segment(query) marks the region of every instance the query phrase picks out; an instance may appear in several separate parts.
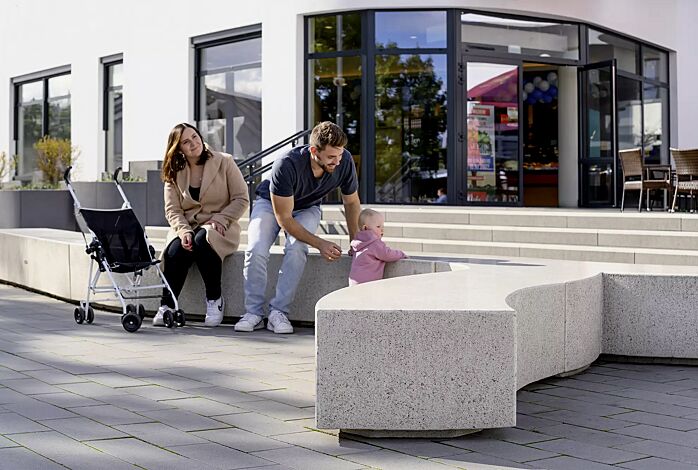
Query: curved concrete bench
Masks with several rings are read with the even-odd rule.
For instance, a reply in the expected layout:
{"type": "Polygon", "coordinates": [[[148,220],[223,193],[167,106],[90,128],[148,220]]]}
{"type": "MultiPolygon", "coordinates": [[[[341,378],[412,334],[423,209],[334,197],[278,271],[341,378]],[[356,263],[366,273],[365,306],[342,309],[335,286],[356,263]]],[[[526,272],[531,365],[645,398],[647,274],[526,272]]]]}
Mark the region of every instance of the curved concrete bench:
{"type": "Polygon", "coordinates": [[[517,389],[543,378],[576,371],[591,364],[601,353],[672,358],[698,358],[698,277],[695,268],[607,264],[536,260],[529,263],[470,263],[465,270],[384,280],[339,290],[321,299],[316,306],[317,381],[317,426],[373,436],[452,436],[487,428],[515,426],[517,389]]]}

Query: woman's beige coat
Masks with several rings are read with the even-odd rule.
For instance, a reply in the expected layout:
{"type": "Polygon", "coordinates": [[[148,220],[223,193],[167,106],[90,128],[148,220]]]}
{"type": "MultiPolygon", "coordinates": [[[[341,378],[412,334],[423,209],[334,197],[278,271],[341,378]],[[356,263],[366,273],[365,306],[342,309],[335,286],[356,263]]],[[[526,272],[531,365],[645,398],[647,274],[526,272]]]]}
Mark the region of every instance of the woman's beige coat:
{"type": "Polygon", "coordinates": [[[164,198],[165,214],[170,227],[167,237],[166,246],[175,238],[200,227],[206,229],[206,238],[208,242],[221,259],[235,252],[239,246],[241,229],[238,221],[249,207],[249,200],[247,186],[239,169],[230,155],[218,152],[211,152],[213,156],[205,162],[201,186],[199,201],[194,200],[189,192],[190,180],[189,166],[178,172],[174,183],[164,182],[164,198]],[[224,235],[220,234],[207,223],[214,221],[226,227],[224,235]]]}

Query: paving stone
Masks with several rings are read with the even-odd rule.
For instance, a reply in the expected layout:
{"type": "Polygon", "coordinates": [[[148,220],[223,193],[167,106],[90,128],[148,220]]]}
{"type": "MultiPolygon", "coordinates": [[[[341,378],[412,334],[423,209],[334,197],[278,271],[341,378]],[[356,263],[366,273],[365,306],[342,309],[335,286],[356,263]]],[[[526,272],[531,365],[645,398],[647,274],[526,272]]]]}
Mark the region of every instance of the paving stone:
{"type": "Polygon", "coordinates": [[[253,452],[276,449],[291,446],[287,443],[262,436],[240,429],[227,428],[229,429],[224,429],[192,432],[195,436],[245,452],[253,452]]]}
{"type": "Polygon", "coordinates": [[[613,447],[638,442],[642,440],[635,437],[631,437],[619,434],[614,434],[630,428],[622,428],[613,432],[601,431],[565,424],[560,424],[554,426],[541,428],[539,432],[548,435],[567,438],[576,441],[606,447],[613,447]]]}
{"type": "Polygon", "coordinates": [[[20,433],[47,431],[48,428],[34,421],[16,413],[10,412],[5,412],[0,415],[0,434],[6,435],[20,433]]]}
{"type": "Polygon", "coordinates": [[[120,394],[128,394],[129,392],[122,389],[117,389],[92,382],[80,382],[82,383],[62,384],[58,386],[63,390],[59,390],[73,393],[98,400],[102,400],[102,398],[120,394]]]}
{"type": "Polygon", "coordinates": [[[282,464],[300,470],[305,470],[309,468],[316,467],[328,470],[352,470],[364,467],[353,462],[346,461],[310,450],[298,447],[287,448],[257,452],[253,454],[264,459],[282,464]]]}
{"type": "Polygon", "coordinates": [[[498,470],[521,469],[525,469],[536,468],[525,463],[515,462],[489,455],[473,452],[460,454],[452,456],[432,459],[431,461],[454,467],[461,469],[472,470],[498,470]]]}
{"type": "Polygon", "coordinates": [[[558,424],[560,422],[549,419],[542,418],[537,416],[530,416],[523,414],[516,414],[516,427],[519,428],[529,430],[536,430],[547,427],[553,426],[558,424]]]}
{"type": "Polygon", "coordinates": [[[16,355],[7,353],[3,351],[0,351],[0,362],[5,368],[19,372],[37,370],[46,369],[50,369],[50,367],[40,363],[26,359],[16,355]]]}
{"type": "Polygon", "coordinates": [[[0,448],[16,447],[20,445],[13,441],[2,436],[0,436],[0,448]]]}
{"type": "MultiPolygon", "coordinates": [[[[28,374],[21,373],[7,368],[0,365],[0,383],[4,380],[11,379],[17,379],[28,378],[28,374]]],[[[4,350],[4,345],[0,344],[0,350],[4,350]]]]}
{"type": "Polygon", "coordinates": [[[100,398],[100,401],[109,404],[138,413],[145,411],[158,411],[174,408],[166,402],[161,402],[140,396],[127,394],[118,395],[106,396],[100,398]]]}
{"type": "MultiPolygon", "coordinates": [[[[559,410],[567,410],[597,416],[608,416],[627,412],[627,409],[617,406],[610,406],[596,403],[592,403],[577,399],[553,396],[547,396],[538,394],[546,398],[541,398],[538,403],[552,408],[552,411],[559,410]]],[[[544,416],[545,411],[541,411],[536,413],[539,416],[544,416]]],[[[516,412],[521,412],[518,408],[516,412]]]]}
{"type": "Polygon", "coordinates": [[[107,469],[134,469],[133,465],[108,454],[96,450],[89,446],[56,432],[37,433],[13,435],[13,440],[41,455],[72,469],[80,469],[91,470],[100,468],[107,469]]]}
{"type": "Polygon", "coordinates": [[[498,429],[494,429],[484,430],[477,436],[489,439],[500,440],[525,445],[537,442],[541,442],[558,438],[557,437],[544,434],[544,433],[515,428],[500,428],[498,429]]]}
{"type": "Polygon", "coordinates": [[[658,457],[680,462],[692,464],[698,466],[698,449],[694,449],[687,447],[661,442],[654,440],[646,440],[636,443],[618,446],[619,449],[640,453],[650,456],[658,457]]]}
{"type": "MultiPolygon", "coordinates": [[[[431,461],[407,455],[390,450],[385,449],[377,451],[357,453],[344,455],[341,457],[345,460],[356,463],[385,470],[445,470],[445,466],[437,461],[431,461]]],[[[356,466],[349,468],[358,468],[356,466]]]]}
{"type": "Polygon", "coordinates": [[[253,401],[260,401],[261,399],[254,395],[224,387],[215,386],[201,388],[188,390],[191,395],[216,401],[226,404],[231,404],[237,406],[239,403],[253,401]]]}
{"type": "Polygon", "coordinates": [[[367,443],[344,438],[340,438],[336,436],[317,431],[308,431],[289,434],[275,436],[275,439],[297,446],[303,447],[309,449],[326,454],[335,456],[363,452],[379,450],[379,447],[374,446],[367,443]]]}
{"type": "Polygon", "coordinates": [[[143,423],[139,424],[134,424],[115,426],[116,429],[144,441],[163,447],[175,446],[191,444],[206,443],[204,439],[193,435],[162,423],[143,423]]]}
{"type": "Polygon", "coordinates": [[[237,413],[246,413],[249,411],[244,409],[209,399],[200,397],[190,398],[171,400],[164,400],[159,403],[168,405],[177,408],[190,411],[208,417],[220,415],[225,415],[237,413]]]}
{"type": "Polygon", "coordinates": [[[427,439],[413,439],[405,438],[395,439],[384,438],[380,439],[363,439],[361,441],[378,447],[397,451],[405,454],[427,459],[459,454],[463,453],[463,449],[449,445],[444,444],[427,439]]]}
{"type": "Polygon", "coordinates": [[[620,467],[636,470],[695,470],[697,466],[654,457],[642,459],[617,465],[620,467]]]}
{"type": "Polygon", "coordinates": [[[625,389],[613,393],[615,396],[639,399],[660,403],[694,408],[698,409],[698,399],[672,394],[643,390],[630,389],[625,389]]]}
{"type": "Polygon", "coordinates": [[[315,394],[310,394],[297,392],[292,390],[285,389],[283,390],[277,390],[258,392],[251,392],[251,395],[257,396],[264,399],[275,401],[296,407],[308,407],[315,406],[315,394]]]}
{"type": "Polygon", "coordinates": [[[109,373],[87,374],[79,376],[81,377],[99,384],[114,388],[129,387],[133,387],[145,385],[149,383],[144,381],[121,374],[113,372],[109,373]]]}
{"type": "Polygon", "coordinates": [[[46,393],[52,393],[61,392],[62,390],[54,386],[33,378],[27,378],[25,379],[13,379],[3,380],[2,383],[6,387],[26,395],[30,395],[46,393]]]}
{"type": "MultiPolygon", "coordinates": [[[[585,415],[580,413],[564,410],[548,412],[535,415],[541,418],[558,421],[562,423],[585,427],[600,430],[608,430],[617,429],[631,425],[631,423],[617,419],[595,416],[585,415]]],[[[626,415],[617,415],[618,419],[626,415]]]]}
{"type": "Polygon", "coordinates": [[[205,387],[209,384],[196,380],[194,380],[183,377],[165,373],[160,373],[159,375],[142,377],[141,380],[149,384],[157,385],[175,390],[186,392],[190,390],[205,387]]]}
{"type": "Polygon", "coordinates": [[[539,443],[530,444],[530,446],[543,450],[596,462],[608,464],[614,464],[638,459],[644,457],[644,455],[619,450],[606,447],[598,446],[586,443],[582,443],[563,438],[539,443]]]}
{"type": "Polygon", "coordinates": [[[24,394],[9,388],[0,388],[0,405],[4,405],[21,402],[25,401],[27,398],[24,394]]]}
{"type": "Polygon", "coordinates": [[[508,442],[495,440],[474,436],[466,436],[459,438],[447,440],[442,442],[451,446],[457,447],[484,454],[490,455],[517,462],[524,462],[546,458],[555,456],[557,453],[537,449],[508,442]]]}
{"type": "Polygon", "coordinates": [[[30,376],[43,382],[53,385],[84,382],[89,381],[84,378],[61,370],[51,369],[45,369],[47,370],[27,371],[26,375],[30,376]]]}
{"type": "Polygon", "coordinates": [[[74,417],[76,418],[58,419],[54,419],[43,421],[40,423],[72,438],[81,441],[127,437],[125,434],[111,427],[105,425],[93,420],[83,417],[74,417]]]}
{"type": "Polygon", "coordinates": [[[194,413],[188,411],[176,409],[169,409],[158,411],[146,411],[139,413],[155,421],[160,422],[186,432],[191,431],[207,430],[230,427],[228,424],[194,413]]]}
{"type": "Polygon", "coordinates": [[[85,406],[99,405],[105,403],[69,392],[60,392],[58,393],[37,395],[33,398],[62,408],[67,408],[85,406]]]}
{"type": "MultiPolygon", "coordinates": [[[[257,468],[274,469],[276,466],[274,462],[252,455],[215,443],[208,443],[204,444],[197,444],[182,446],[176,446],[170,447],[170,450],[193,460],[199,461],[221,469],[228,469],[257,468]]],[[[194,467],[197,465],[192,463],[194,467]]]]}
{"type": "Polygon", "coordinates": [[[698,429],[698,421],[661,415],[652,413],[648,413],[636,411],[618,416],[623,420],[635,423],[647,424],[658,427],[684,431],[693,430],[698,429]]]}
{"type": "Polygon", "coordinates": [[[529,464],[534,466],[534,468],[540,468],[548,470],[617,470],[617,467],[593,462],[568,456],[559,456],[557,457],[529,462],[529,464]]]}
{"type": "Polygon", "coordinates": [[[691,418],[691,414],[698,414],[698,409],[684,406],[666,404],[664,403],[659,403],[646,400],[628,398],[626,397],[617,397],[614,403],[617,406],[631,410],[640,411],[657,414],[678,417],[686,417],[691,418]]]}
{"type": "Polygon", "coordinates": [[[517,402],[516,409],[517,413],[529,415],[533,415],[539,413],[550,411],[554,411],[560,408],[556,408],[535,403],[521,401],[517,402]]]}
{"type": "Polygon", "coordinates": [[[188,470],[194,468],[204,470],[215,468],[204,463],[190,459],[133,438],[121,439],[94,441],[90,442],[90,445],[102,451],[138,466],[152,470],[173,470],[177,469],[188,470]]]}
{"type": "Polygon", "coordinates": [[[76,413],[107,425],[121,425],[128,424],[143,423],[152,421],[151,419],[118,407],[111,405],[97,405],[99,406],[77,407],[70,410],[76,413]]]}
{"type": "Polygon", "coordinates": [[[304,432],[308,429],[294,421],[285,421],[256,413],[250,412],[246,413],[220,416],[216,416],[215,419],[233,426],[262,435],[269,436],[273,436],[292,433],[304,432]]]}
{"type": "Polygon", "coordinates": [[[23,447],[14,447],[12,448],[4,448],[0,449],[0,460],[2,467],[7,469],[38,470],[43,470],[58,469],[65,470],[65,467],[54,462],[23,447]]]}
{"type": "Polygon", "coordinates": [[[262,400],[264,401],[246,402],[240,403],[237,405],[241,408],[257,412],[281,420],[286,420],[310,418],[315,416],[315,412],[314,407],[310,408],[299,408],[281,403],[268,400],[262,400]]]}
{"type": "Polygon", "coordinates": [[[189,398],[193,396],[191,394],[182,392],[164,387],[155,385],[145,385],[147,386],[128,387],[130,388],[120,390],[125,390],[129,393],[153,400],[168,400],[182,398],[189,398]]]}

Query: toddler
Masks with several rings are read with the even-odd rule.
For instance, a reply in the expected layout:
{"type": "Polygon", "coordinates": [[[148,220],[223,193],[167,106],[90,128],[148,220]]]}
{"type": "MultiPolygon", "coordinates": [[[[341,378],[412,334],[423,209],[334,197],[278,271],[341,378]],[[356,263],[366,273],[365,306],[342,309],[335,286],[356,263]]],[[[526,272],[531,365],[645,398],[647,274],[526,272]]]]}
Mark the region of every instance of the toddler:
{"type": "Polygon", "coordinates": [[[381,239],[383,235],[384,216],[375,210],[369,209],[363,209],[359,216],[359,224],[360,230],[351,242],[351,247],[353,251],[353,256],[351,270],[349,276],[349,286],[361,283],[382,279],[386,262],[391,262],[408,257],[404,252],[387,247],[381,239]]]}

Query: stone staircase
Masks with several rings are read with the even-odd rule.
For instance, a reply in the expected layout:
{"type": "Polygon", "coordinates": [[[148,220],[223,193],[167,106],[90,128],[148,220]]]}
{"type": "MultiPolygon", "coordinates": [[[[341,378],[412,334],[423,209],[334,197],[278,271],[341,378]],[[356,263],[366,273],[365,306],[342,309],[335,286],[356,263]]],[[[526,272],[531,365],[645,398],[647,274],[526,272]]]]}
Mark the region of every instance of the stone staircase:
{"type": "MultiPolygon", "coordinates": [[[[376,206],[386,217],[384,241],[392,247],[401,249],[412,255],[464,257],[470,256],[519,257],[642,264],[683,265],[698,266],[698,214],[653,212],[639,212],[597,209],[463,208],[416,206],[376,206]]],[[[342,205],[324,205],[323,218],[317,234],[335,242],[348,250],[348,240],[342,205]]],[[[147,233],[154,243],[164,242],[167,227],[147,227],[147,233]]],[[[247,218],[240,221],[243,229],[241,243],[243,247],[247,240],[247,218]]],[[[283,232],[276,243],[284,244],[283,232]]]]}

